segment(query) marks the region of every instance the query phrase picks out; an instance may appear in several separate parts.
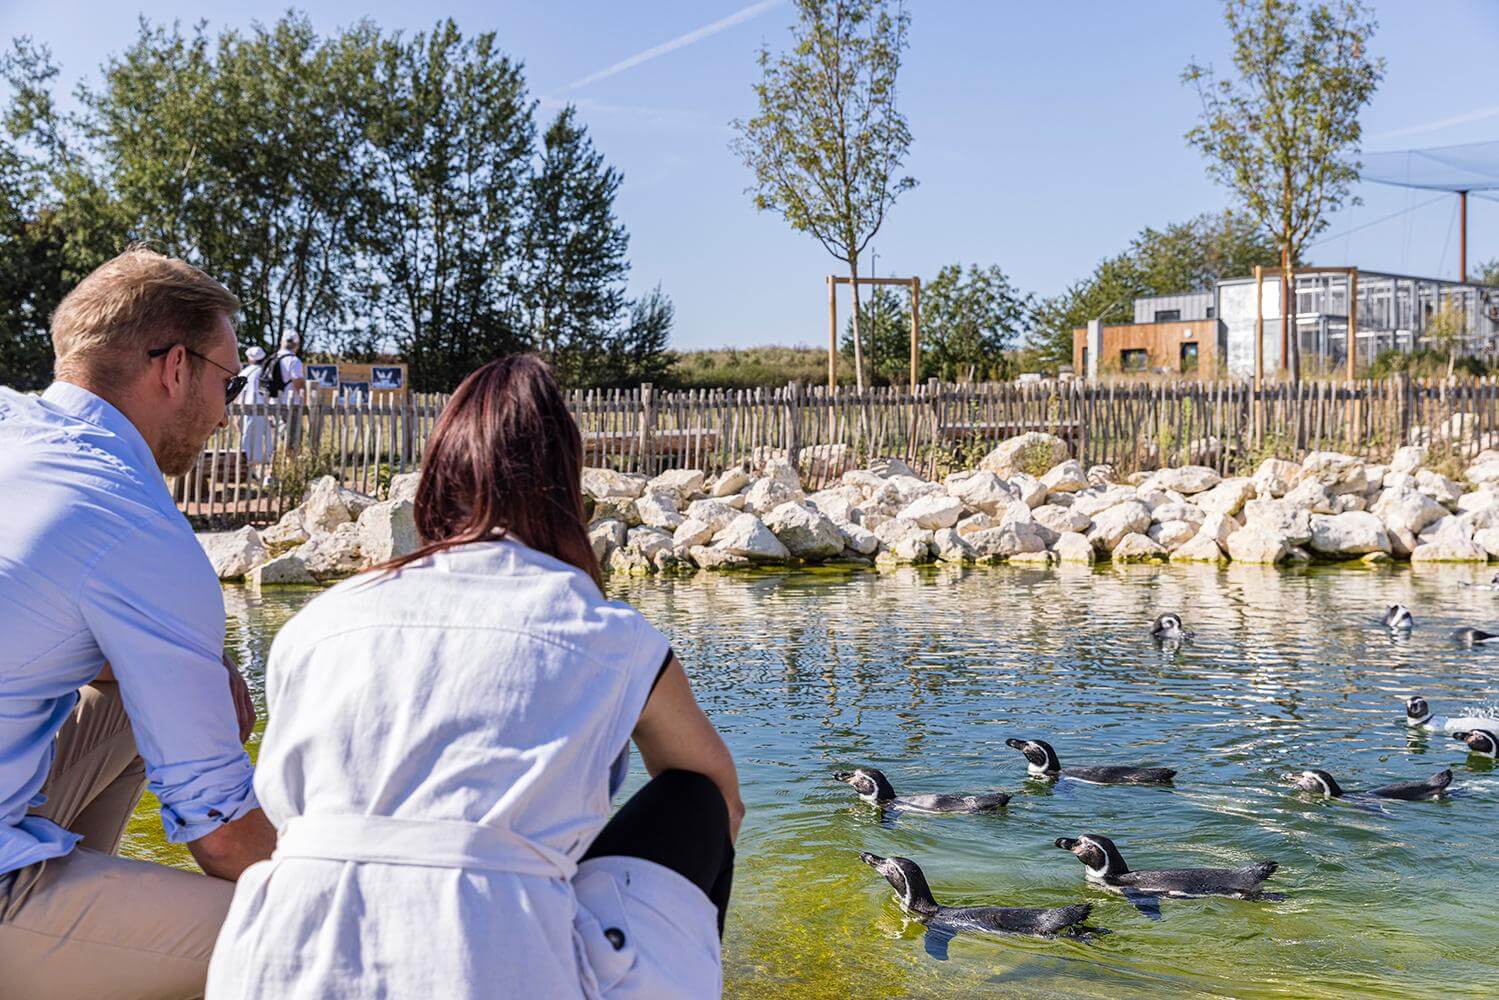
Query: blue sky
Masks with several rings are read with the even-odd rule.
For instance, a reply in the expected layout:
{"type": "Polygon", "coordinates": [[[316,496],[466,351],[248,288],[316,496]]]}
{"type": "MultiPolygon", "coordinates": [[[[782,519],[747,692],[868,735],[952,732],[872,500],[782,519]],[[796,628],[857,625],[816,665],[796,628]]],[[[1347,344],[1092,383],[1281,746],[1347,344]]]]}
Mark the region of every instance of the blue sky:
{"type": "MultiPolygon", "coordinates": [[[[1199,109],[1196,95],[1180,83],[1181,68],[1194,59],[1228,67],[1228,48],[1218,3],[1206,0],[1152,0],[1148,3],[916,0],[900,99],[915,139],[907,169],[921,184],[897,204],[874,245],[879,273],[930,276],[945,262],[1000,264],[1024,290],[1053,294],[1123,247],[1134,232],[1226,206],[1229,197],[1206,178],[1201,158],[1181,141],[1199,109]]],[[[825,274],[843,266],[774,215],[756,213],[744,191],[750,177],[729,150],[731,118],[751,115],[758,46],[784,44],[793,9],[786,0],[649,0],[631,3],[522,0],[413,4],[388,0],[311,0],[301,5],[319,30],[330,31],[367,15],[386,28],[418,30],[449,14],[467,31],[495,30],[504,49],[524,62],[533,93],[550,110],[573,101],[600,149],[626,176],[616,209],[631,232],[632,287],[638,291],[660,283],[677,305],[676,347],[824,342],[825,274]]],[[[1387,59],[1387,78],[1365,114],[1366,149],[1373,151],[1499,138],[1499,92],[1491,80],[1499,39],[1499,3],[1492,0],[1379,0],[1376,50],[1387,59]]],[[[227,27],[276,18],[282,8],[259,4],[66,0],[0,0],[0,28],[7,37],[26,33],[51,46],[69,87],[130,42],[137,16],[227,27]]],[[[1456,276],[1455,196],[1370,226],[1434,197],[1368,183],[1358,188],[1366,203],[1338,214],[1311,261],[1427,275],[1456,276]]],[[[1499,203],[1469,199],[1469,261],[1499,256],[1499,203]]]]}

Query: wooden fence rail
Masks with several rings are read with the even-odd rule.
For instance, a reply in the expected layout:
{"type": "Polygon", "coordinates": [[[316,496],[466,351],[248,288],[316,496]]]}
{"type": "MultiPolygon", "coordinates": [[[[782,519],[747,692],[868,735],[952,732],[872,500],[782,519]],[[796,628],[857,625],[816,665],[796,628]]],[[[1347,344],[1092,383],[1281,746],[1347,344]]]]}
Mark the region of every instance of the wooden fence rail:
{"type": "MultiPolygon", "coordinates": [[[[698,468],[712,474],[738,464],[785,458],[796,463],[809,490],[823,487],[847,470],[881,457],[899,458],[927,477],[973,466],[999,441],[1030,430],[1064,437],[1083,465],[1108,463],[1121,473],[1170,465],[1205,464],[1224,474],[1247,473],[1266,457],[1297,458],[1308,451],[1335,450],[1380,462],[1403,444],[1426,444],[1432,463],[1455,468],[1485,448],[1499,448],[1499,378],[1419,380],[1398,376],[1381,380],[1269,383],[1257,391],[1244,381],[949,384],[834,391],[794,384],[774,389],[660,391],[654,388],[570,391],[567,400],[583,435],[586,465],[653,474],[672,467],[698,468]]],[[[229,423],[210,443],[197,469],[173,483],[179,506],[198,523],[216,526],[272,522],[297,503],[311,478],[330,474],[351,488],[383,497],[392,476],[419,467],[424,445],[448,397],[418,394],[406,400],[357,404],[232,406],[229,423]]]]}

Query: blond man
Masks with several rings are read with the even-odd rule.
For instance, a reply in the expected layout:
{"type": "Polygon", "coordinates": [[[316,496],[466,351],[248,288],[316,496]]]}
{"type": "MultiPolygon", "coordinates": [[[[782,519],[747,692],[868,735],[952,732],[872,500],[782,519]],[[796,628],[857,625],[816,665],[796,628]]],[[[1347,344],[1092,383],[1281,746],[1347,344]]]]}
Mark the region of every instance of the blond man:
{"type": "Polygon", "coordinates": [[[182,261],[134,248],[96,269],[63,300],[52,320],[56,380],[39,398],[0,388],[0,580],[0,908],[0,998],[176,1000],[201,995],[215,938],[241,871],[271,854],[275,838],[256,801],[244,741],[255,719],[243,678],[223,653],[225,620],[217,578],[166,488],[163,476],[187,473],[242,386],[233,320],[240,303],[220,283],[182,261]],[[168,840],[187,844],[205,875],[116,856],[126,823],[145,787],[157,795],[168,840]]]}

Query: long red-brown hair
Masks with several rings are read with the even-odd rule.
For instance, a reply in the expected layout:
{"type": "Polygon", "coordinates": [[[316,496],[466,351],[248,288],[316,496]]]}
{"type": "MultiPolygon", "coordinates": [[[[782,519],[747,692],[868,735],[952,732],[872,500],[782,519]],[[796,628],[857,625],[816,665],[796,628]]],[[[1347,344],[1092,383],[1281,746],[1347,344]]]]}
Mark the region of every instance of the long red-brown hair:
{"type": "Polygon", "coordinates": [[[588,536],[581,489],[582,438],[547,363],[533,355],[513,355],[490,362],[464,378],[446,406],[428,442],[415,501],[415,522],[422,544],[417,551],[384,564],[380,569],[395,569],[450,547],[507,536],[583,570],[602,588],[601,572],[588,536]]]}

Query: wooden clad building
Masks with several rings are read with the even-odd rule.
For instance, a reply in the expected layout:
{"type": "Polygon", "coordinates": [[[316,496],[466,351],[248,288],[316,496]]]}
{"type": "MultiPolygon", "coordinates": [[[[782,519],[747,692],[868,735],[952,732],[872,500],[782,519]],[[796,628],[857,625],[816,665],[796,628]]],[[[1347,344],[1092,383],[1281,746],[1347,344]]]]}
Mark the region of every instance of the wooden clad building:
{"type": "MultiPolygon", "coordinates": [[[[1185,377],[1220,378],[1223,361],[1222,325],[1216,318],[1112,325],[1102,327],[1103,348],[1097,364],[1100,374],[1162,373],[1185,377]]],[[[1087,328],[1075,328],[1073,335],[1073,364],[1075,373],[1088,373],[1087,328]]]]}

